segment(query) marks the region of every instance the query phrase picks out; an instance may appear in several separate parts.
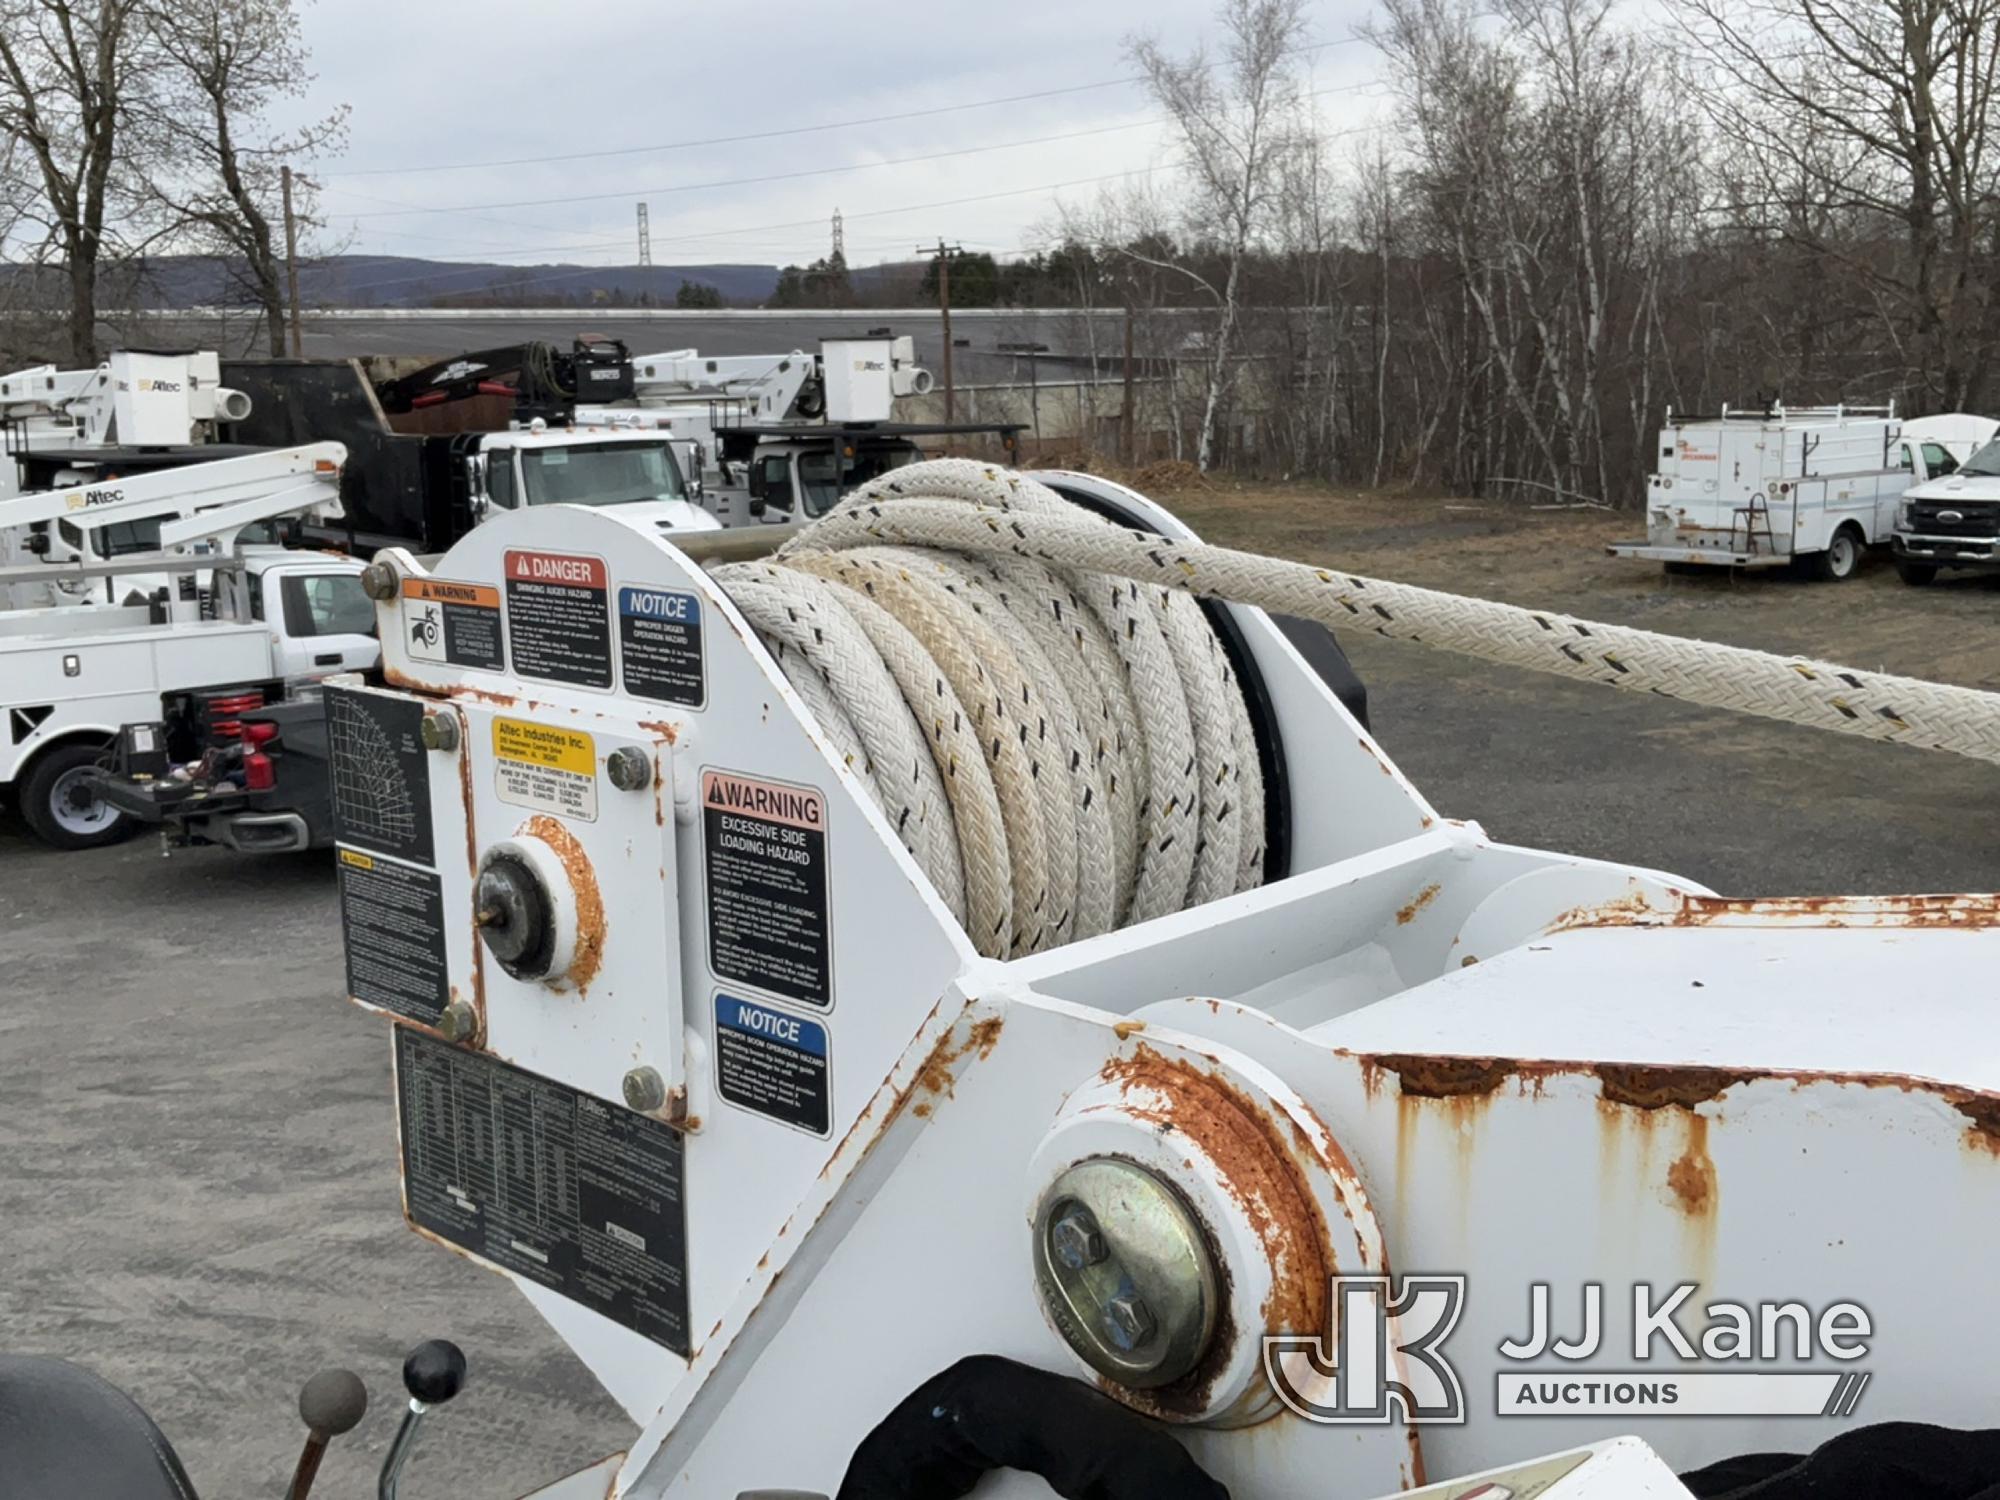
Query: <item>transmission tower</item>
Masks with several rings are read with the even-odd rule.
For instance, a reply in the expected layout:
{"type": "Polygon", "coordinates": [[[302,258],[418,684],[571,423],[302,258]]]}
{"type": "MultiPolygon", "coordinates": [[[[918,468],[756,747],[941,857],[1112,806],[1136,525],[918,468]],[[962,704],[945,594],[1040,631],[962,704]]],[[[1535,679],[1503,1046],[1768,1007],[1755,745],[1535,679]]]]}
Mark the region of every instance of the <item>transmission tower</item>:
{"type": "Polygon", "coordinates": [[[843,219],[840,211],[837,207],[833,212],[831,226],[831,259],[844,262],[844,234],[843,219]]]}
{"type": "Polygon", "coordinates": [[[637,210],[638,264],[643,267],[653,265],[650,241],[648,203],[638,202],[637,210]]]}

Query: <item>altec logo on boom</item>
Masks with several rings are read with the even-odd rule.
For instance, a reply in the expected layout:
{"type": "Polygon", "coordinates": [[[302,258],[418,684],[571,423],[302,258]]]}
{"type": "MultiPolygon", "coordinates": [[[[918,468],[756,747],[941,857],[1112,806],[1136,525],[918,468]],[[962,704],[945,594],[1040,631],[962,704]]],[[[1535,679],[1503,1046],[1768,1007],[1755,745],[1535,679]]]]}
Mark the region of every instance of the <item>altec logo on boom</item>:
{"type": "MultiPolygon", "coordinates": [[[[1697,1282],[1660,1288],[1642,1282],[1629,1287],[1631,1369],[1603,1369],[1597,1357],[1607,1354],[1604,1287],[1590,1282],[1581,1287],[1581,1326],[1574,1339],[1554,1335],[1549,1284],[1530,1286],[1527,1333],[1500,1341],[1495,1401],[1498,1415],[1851,1416],[1870,1380],[1867,1371],[1799,1367],[1820,1360],[1846,1363],[1866,1357],[1873,1328],[1865,1307],[1846,1300],[1815,1311],[1802,1302],[1709,1302],[1696,1309],[1697,1282]]],[[[1329,1336],[1269,1336],[1264,1342],[1264,1369],[1274,1392],[1294,1414],[1326,1424],[1463,1423],[1468,1417],[1460,1375],[1442,1349],[1466,1309],[1466,1277],[1410,1275],[1337,1277],[1331,1283],[1329,1336]]]]}

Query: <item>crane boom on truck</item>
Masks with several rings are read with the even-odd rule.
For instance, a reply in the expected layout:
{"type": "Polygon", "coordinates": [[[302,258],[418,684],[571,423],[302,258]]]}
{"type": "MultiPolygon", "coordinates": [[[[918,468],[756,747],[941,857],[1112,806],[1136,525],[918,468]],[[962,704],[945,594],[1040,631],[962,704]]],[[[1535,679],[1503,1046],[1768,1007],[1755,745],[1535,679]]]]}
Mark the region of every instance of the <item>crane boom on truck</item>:
{"type": "MultiPolygon", "coordinates": [[[[269,772],[277,745],[258,745],[259,762],[242,751],[245,715],[308,696],[330,674],[373,668],[379,654],[358,560],[334,554],[261,545],[247,540],[253,528],[339,518],[342,446],[325,443],[138,476],[113,496],[72,489],[0,502],[0,526],[54,525],[75,531],[74,557],[0,569],[0,592],[55,576],[67,580],[153,583],[135,602],[82,609],[42,605],[0,612],[0,785],[9,786],[30,829],[58,848],[82,848],[111,841],[130,830],[131,818],[97,794],[98,763],[128,725],[143,727],[144,752],[165,768],[217,750],[237,749],[246,775],[269,772]],[[136,518],[157,527],[158,550],[95,559],[96,539],[136,518]]],[[[310,837],[305,822],[281,809],[252,809],[221,838],[245,846],[301,847],[310,837]]]]}

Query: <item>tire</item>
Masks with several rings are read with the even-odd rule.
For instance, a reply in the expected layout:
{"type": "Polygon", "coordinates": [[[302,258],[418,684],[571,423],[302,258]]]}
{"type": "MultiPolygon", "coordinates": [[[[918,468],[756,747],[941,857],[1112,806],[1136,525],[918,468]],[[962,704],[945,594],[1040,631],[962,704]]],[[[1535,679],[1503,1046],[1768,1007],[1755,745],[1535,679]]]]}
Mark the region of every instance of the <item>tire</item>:
{"type": "Polygon", "coordinates": [[[1833,535],[1826,550],[1816,555],[1813,560],[1813,575],[1824,581],[1844,581],[1853,577],[1859,568],[1864,548],[1863,538],[1857,529],[1850,526],[1841,526],[1833,535]]]}
{"type": "Polygon", "coordinates": [[[1915,587],[1927,586],[1936,580],[1939,570],[1937,566],[1928,564],[1898,560],[1894,564],[1898,577],[1904,584],[1915,587]]]}
{"type": "Polygon", "coordinates": [[[30,829],[43,841],[56,849],[70,851],[104,846],[125,838],[132,830],[131,822],[121,813],[100,802],[79,785],[84,772],[98,763],[103,750],[85,743],[56,746],[40,755],[17,785],[19,809],[30,829]]]}

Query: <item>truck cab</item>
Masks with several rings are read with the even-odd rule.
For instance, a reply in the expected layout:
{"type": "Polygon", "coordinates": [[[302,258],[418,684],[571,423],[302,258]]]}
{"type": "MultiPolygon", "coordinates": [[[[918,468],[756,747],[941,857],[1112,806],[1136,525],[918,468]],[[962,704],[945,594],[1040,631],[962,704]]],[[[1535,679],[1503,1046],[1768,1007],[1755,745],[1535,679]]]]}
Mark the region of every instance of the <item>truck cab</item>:
{"type": "Polygon", "coordinates": [[[1943,568],[1987,572],[2000,571],[2000,441],[1988,441],[1961,463],[1937,440],[1923,442],[1911,456],[1922,472],[1921,480],[1905,490],[1899,502],[1891,546],[1895,569],[1904,583],[1919,587],[1933,582],[1943,568]],[[1933,447],[1940,447],[1949,463],[1941,465],[1926,462],[1933,447]]]}
{"type": "Polygon", "coordinates": [[[558,428],[535,422],[522,427],[484,435],[474,456],[474,520],[483,520],[496,511],[551,504],[633,507],[622,513],[648,518],[663,530],[712,530],[721,524],[693,501],[671,439],[658,432],[558,428]]]}

